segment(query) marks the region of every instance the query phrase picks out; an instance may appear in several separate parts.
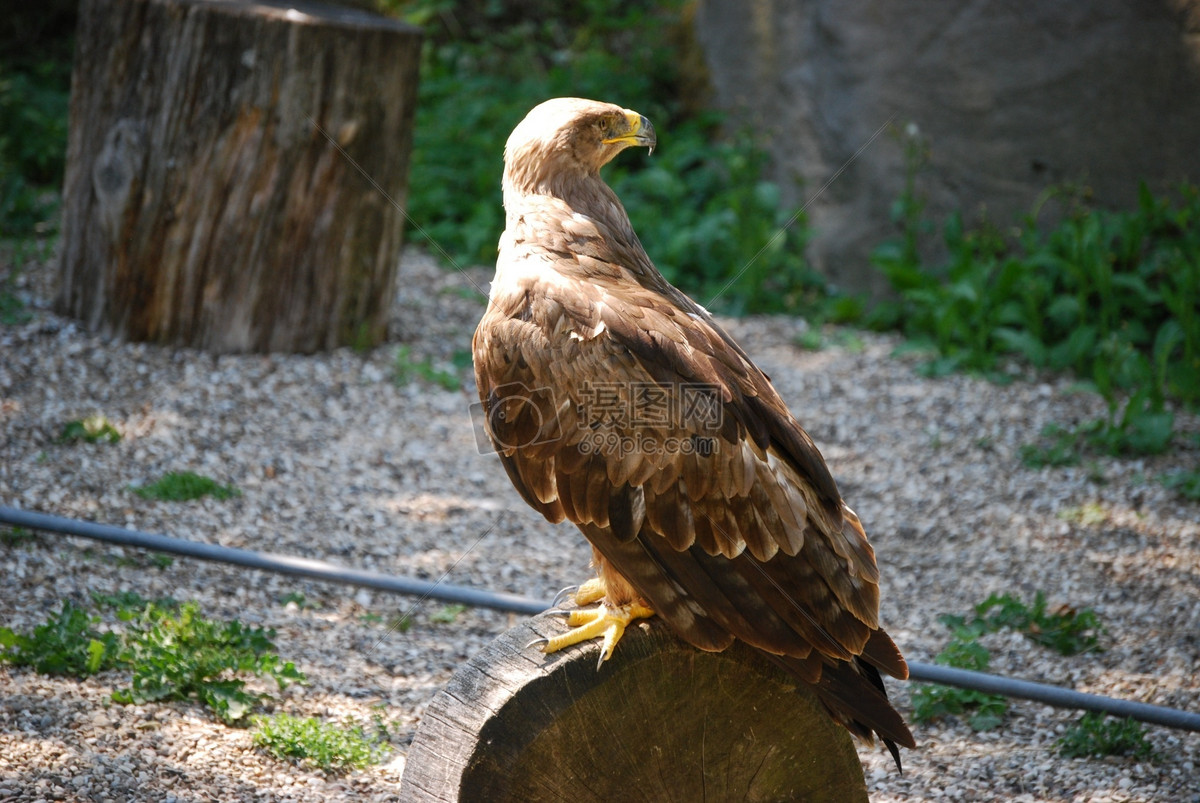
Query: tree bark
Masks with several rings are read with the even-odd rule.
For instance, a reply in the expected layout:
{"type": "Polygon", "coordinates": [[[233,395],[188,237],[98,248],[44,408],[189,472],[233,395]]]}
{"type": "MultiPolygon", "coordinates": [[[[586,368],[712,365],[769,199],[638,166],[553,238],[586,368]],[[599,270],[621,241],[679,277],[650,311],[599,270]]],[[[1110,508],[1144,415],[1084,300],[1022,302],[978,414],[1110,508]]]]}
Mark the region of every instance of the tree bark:
{"type": "Polygon", "coordinates": [[[300,2],[241,3],[218,0],[82,0],[72,86],[58,308],[96,331],[128,339],[189,346],[216,352],[273,351],[312,352],[344,345],[372,346],[384,339],[399,257],[420,48],[420,32],[402,23],[357,10],[300,2]]]}
{"type": "Polygon", "coordinates": [[[867,797],[861,764],[848,732],[834,723],[814,695],[773,664],[740,642],[721,653],[704,653],[682,642],[657,618],[628,630],[610,659],[597,670],[600,643],[593,641],[546,657],[528,643],[564,631],[561,617],[543,614],[508,631],[460,669],[427,709],[408,755],[401,792],[404,803],[462,801],[690,801],[709,800],[866,802],[867,797]]]}

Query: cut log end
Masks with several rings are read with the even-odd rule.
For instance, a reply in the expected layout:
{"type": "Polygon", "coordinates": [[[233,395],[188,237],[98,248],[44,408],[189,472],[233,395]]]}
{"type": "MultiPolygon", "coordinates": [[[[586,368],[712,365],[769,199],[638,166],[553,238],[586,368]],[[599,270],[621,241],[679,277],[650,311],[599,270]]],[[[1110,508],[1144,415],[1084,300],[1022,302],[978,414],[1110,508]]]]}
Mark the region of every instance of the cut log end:
{"type": "Polygon", "coordinates": [[[58,308],[100,333],[125,339],[199,348],[215,353],[276,351],[310,353],[343,346],[372,347],[385,338],[403,234],[403,212],[421,40],[420,30],[367,12],[313,3],[239,3],[196,0],[83,0],[79,12],[64,193],[63,232],[58,308]]]}
{"type": "Polygon", "coordinates": [[[729,800],[867,801],[861,763],[848,733],[833,722],[814,695],[758,653],[740,643],[721,653],[700,652],[676,638],[662,622],[654,619],[627,631],[611,658],[597,671],[598,642],[590,642],[547,656],[526,644],[564,631],[561,617],[542,614],[505,633],[462,667],[428,708],[408,755],[401,797],[406,801],[488,800],[499,801],[617,800],[635,798],[652,801],[729,800]]]}

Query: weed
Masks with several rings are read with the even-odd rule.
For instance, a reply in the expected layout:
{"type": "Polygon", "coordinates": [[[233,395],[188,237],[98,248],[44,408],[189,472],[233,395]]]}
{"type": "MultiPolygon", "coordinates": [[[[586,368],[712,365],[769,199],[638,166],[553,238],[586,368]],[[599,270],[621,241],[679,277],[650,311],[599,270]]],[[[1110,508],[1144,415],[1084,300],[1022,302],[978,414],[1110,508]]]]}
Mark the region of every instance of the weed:
{"type": "Polygon", "coordinates": [[[335,772],[362,768],[379,762],[387,750],[379,739],[368,737],[360,726],[340,726],[324,722],[315,718],[301,718],[282,713],[269,717],[255,718],[256,729],[252,737],[254,744],[278,759],[298,761],[327,771],[335,772]]]}
{"type": "Polygon", "coordinates": [[[59,443],[69,443],[79,441],[90,443],[118,443],[122,438],[121,434],[104,415],[96,414],[79,420],[73,420],[64,425],[58,439],[59,443]]]}
{"type": "Polygon", "coordinates": [[[16,291],[18,271],[14,270],[8,274],[0,285],[0,324],[10,326],[23,324],[32,319],[32,313],[28,310],[25,302],[16,291]]]}
{"type": "Polygon", "coordinates": [[[1077,433],[1052,423],[1042,428],[1040,442],[1022,445],[1020,452],[1022,463],[1027,467],[1035,469],[1046,467],[1056,467],[1076,465],[1080,462],[1078,447],[1080,439],[1077,433]]]}
{"type": "Polygon", "coordinates": [[[143,609],[152,604],[160,610],[169,609],[177,609],[181,604],[172,597],[164,597],[153,601],[147,600],[135,591],[125,591],[112,594],[94,591],[90,593],[94,604],[101,607],[127,611],[134,611],[143,609]]]}
{"type": "Polygon", "coordinates": [[[793,338],[793,342],[798,348],[808,351],[818,351],[824,348],[826,344],[824,335],[820,329],[815,327],[810,327],[793,338]]]}
{"type": "MultiPolygon", "coordinates": [[[[968,714],[967,722],[973,730],[982,731],[993,729],[1001,723],[1008,707],[1007,699],[1001,695],[935,684],[920,684],[912,691],[913,719],[918,722],[927,722],[942,716],[968,714]]],[[[935,659],[935,663],[975,671],[987,671],[990,657],[987,650],[973,639],[960,639],[956,637],[935,659]]]]}
{"type": "Polygon", "coordinates": [[[453,352],[451,359],[451,363],[456,370],[470,370],[473,366],[473,354],[471,350],[467,349],[458,349],[453,352]]]}
{"type": "Polygon", "coordinates": [[[1195,470],[1189,471],[1181,470],[1160,476],[1160,482],[1166,487],[1173,489],[1183,497],[1193,501],[1200,501],[1200,471],[1195,470]]]}
{"type": "Polygon", "coordinates": [[[1052,228],[1039,227],[1035,211],[1013,230],[1003,230],[986,220],[968,229],[958,214],[950,216],[942,231],[948,256],[944,264],[933,268],[922,263],[919,246],[930,228],[913,179],[924,163],[923,143],[909,137],[907,184],[894,212],[902,237],[878,246],[872,257],[900,297],[871,311],[865,320],[880,328],[899,328],[910,338],[933,347],[938,355],[926,366],[929,374],[968,369],[994,378],[1007,375],[1014,355],[1037,368],[1073,372],[1107,401],[1107,415],[1070,431],[1059,428],[1046,443],[1024,449],[1023,461],[1032,466],[1072,464],[1083,447],[1114,455],[1162,453],[1169,445],[1175,420],[1165,401],[1170,397],[1189,405],[1200,402],[1200,262],[1200,188],[1183,183],[1172,197],[1155,198],[1143,186],[1135,210],[1119,213],[1087,207],[1071,188],[1050,191],[1045,198],[1062,198],[1066,209],[1061,222],[1052,228]]]}
{"type": "Polygon", "coordinates": [[[304,608],[313,607],[312,603],[309,602],[303,593],[295,592],[290,592],[279,599],[279,603],[284,606],[294,603],[298,608],[304,608]]]}
{"type": "Polygon", "coordinates": [[[1108,512],[1095,501],[1078,507],[1060,509],[1056,516],[1062,520],[1090,527],[1100,525],[1108,521],[1108,512]]]}
{"type": "Polygon", "coordinates": [[[132,623],[121,653],[121,660],[133,668],[131,687],[113,692],[114,702],[138,705],[149,701],[199,699],[223,721],[230,723],[243,719],[254,705],[271,697],[265,693],[249,691],[240,675],[247,673],[272,679],[281,690],[291,683],[305,681],[304,675],[290,662],[284,662],[274,652],[274,631],[247,627],[237,621],[219,622],[203,618],[196,603],[185,603],[175,611],[150,605],[137,612],[122,609],[118,617],[132,623]]]}
{"type": "Polygon", "coordinates": [[[1116,719],[1097,712],[1090,712],[1083,715],[1075,725],[1071,726],[1057,743],[1059,752],[1068,757],[1077,758],[1110,756],[1114,755],[1131,757],[1140,760],[1156,761],[1160,759],[1146,739],[1144,727],[1132,719],[1116,719]]]}
{"type": "Polygon", "coordinates": [[[420,380],[437,385],[448,391],[457,390],[462,386],[458,376],[453,373],[435,368],[430,357],[419,361],[414,357],[410,347],[406,345],[397,347],[395,362],[395,383],[399,386],[405,385],[415,380],[420,380]]]}
{"type": "Polygon", "coordinates": [[[271,697],[265,693],[248,691],[240,675],[249,674],[274,680],[280,689],[306,679],[291,662],[283,662],[274,652],[274,631],[247,627],[237,621],[219,622],[203,618],[196,603],[181,604],[169,598],[151,604],[132,591],[112,594],[92,593],[97,605],[116,609],[116,618],[127,625],[124,633],[98,631],[100,619],[64,600],[61,611],[25,635],[0,627],[0,659],[34,668],[37,672],[81,677],[112,668],[124,667],[132,670],[131,687],[113,692],[114,702],[138,704],[151,701],[198,699],[212,709],[218,718],[228,723],[243,719],[252,706],[271,697]]]}
{"type": "Polygon", "coordinates": [[[11,548],[19,547],[34,541],[37,537],[35,533],[25,528],[17,526],[10,527],[0,527],[0,543],[6,547],[11,548]]]}
{"type": "Polygon", "coordinates": [[[70,69],[69,60],[45,60],[17,67],[0,59],[0,237],[24,237],[49,232],[58,207],[58,198],[55,188],[60,184],[65,163],[70,69]]]}
{"type": "MultiPolygon", "coordinates": [[[[983,635],[1006,629],[1017,630],[1036,643],[1068,656],[1098,648],[1098,635],[1104,631],[1092,610],[1079,611],[1063,606],[1052,612],[1047,612],[1044,594],[1037,592],[1032,608],[1011,595],[992,595],[975,607],[972,618],[955,615],[944,615],[938,618],[953,634],[950,642],[935,659],[935,663],[976,671],[987,671],[990,659],[989,651],[977,641],[983,635]]],[[[1008,705],[1004,696],[934,684],[919,684],[913,692],[914,720],[924,722],[946,715],[969,713],[968,722],[975,731],[987,730],[1000,725],[1008,705]]]]}
{"type": "Polygon", "coordinates": [[[971,621],[959,616],[948,615],[941,617],[941,621],[957,633],[965,632],[980,635],[1007,629],[1019,631],[1032,641],[1067,656],[1099,649],[1099,637],[1104,631],[1095,612],[1090,609],[1076,610],[1066,605],[1060,606],[1053,611],[1048,611],[1045,595],[1038,590],[1031,607],[1010,594],[993,594],[974,608],[975,614],[971,621]]]}
{"type": "Polygon", "coordinates": [[[117,664],[120,645],[116,633],[98,631],[96,627],[101,621],[64,599],[60,612],[50,615],[45,624],[39,625],[28,635],[19,634],[7,628],[0,628],[0,658],[16,665],[30,667],[41,674],[83,677],[111,668],[117,664]]]}
{"type": "Polygon", "coordinates": [[[448,604],[430,615],[430,621],[435,623],[446,624],[451,624],[457,621],[460,616],[467,610],[467,606],[460,604],[448,604]]]}
{"type": "Polygon", "coordinates": [[[169,472],[159,480],[149,485],[130,488],[134,493],[145,499],[164,501],[191,501],[210,495],[222,501],[241,494],[235,486],[223,486],[210,478],[190,472],[169,472]]]}

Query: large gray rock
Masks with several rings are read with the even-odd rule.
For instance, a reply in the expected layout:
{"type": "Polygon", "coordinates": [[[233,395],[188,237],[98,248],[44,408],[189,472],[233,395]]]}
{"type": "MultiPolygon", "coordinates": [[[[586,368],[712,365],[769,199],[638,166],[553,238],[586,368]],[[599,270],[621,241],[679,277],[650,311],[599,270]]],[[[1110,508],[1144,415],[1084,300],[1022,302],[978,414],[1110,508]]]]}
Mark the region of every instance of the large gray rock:
{"type": "Polygon", "coordinates": [[[1200,180],[1200,3],[1196,0],[1094,0],[1090,2],[945,3],[934,0],[869,0],[852,4],[827,0],[699,0],[695,29],[710,73],[715,103],[758,129],[773,158],[773,173],[796,205],[809,201],[844,164],[846,170],[812,201],[809,211],[816,233],[808,256],[824,274],[846,289],[881,291],[884,283],[869,266],[868,255],[875,244],[897,232],[888,211],[904,184],[903,131],[913,123],[930,148],[931,160],[918,183],[936,221],[955,208],[973,215],[985,208],[992,220],[1005,225],[1030,208],[1047,185],[1066,181],[1087,184],[1101,205],[1132,204],[1140,179],[1158,191],[1183,179],[1200,180]],[[895,130],[866,145],[890,118],[895,130]]]}

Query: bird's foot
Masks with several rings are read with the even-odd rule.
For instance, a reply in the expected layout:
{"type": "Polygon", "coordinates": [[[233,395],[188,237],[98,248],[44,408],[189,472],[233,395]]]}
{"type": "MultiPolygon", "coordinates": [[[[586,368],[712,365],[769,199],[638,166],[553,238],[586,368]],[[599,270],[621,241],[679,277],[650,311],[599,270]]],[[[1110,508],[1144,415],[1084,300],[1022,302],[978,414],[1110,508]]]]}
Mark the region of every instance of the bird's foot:
{"type": "MultiPolygon", "coordinates": [[[[602,637],[603,643],[597,667],[610,657],[617,643],[623,635],[627,626],[636,619],[654,616],[654,611],[636,601],[621,605],[601,604],[591,608],[559,612],[567,615],[567,625],[572,629],[554,638],[536,640],[528,646],[538,646],[544,653],[549,654],[591,639],[602,637]]],[[[575,600],[580,600],[580,593],[576,591],[575,600]]],[[[585,584],[581,591],[591,584],[585,584]]]]}
{"type": "Polygon", "coordinates": [[[581,607],[601,600],[607,595],[607,588],[603,580],[598,577],[591,579],[573,590],[570,596],[574,604],[581,607]]]}

